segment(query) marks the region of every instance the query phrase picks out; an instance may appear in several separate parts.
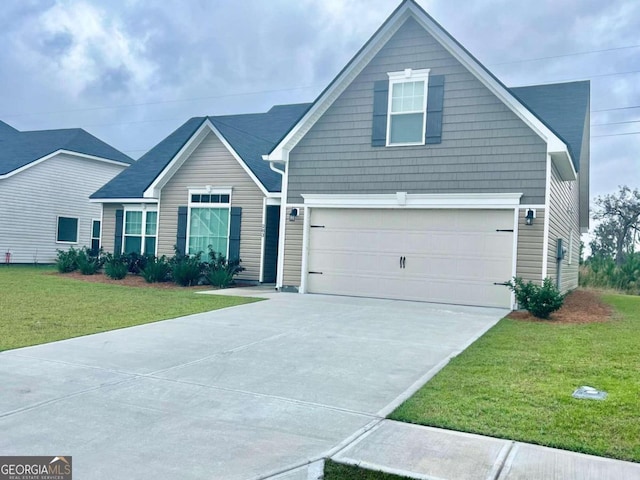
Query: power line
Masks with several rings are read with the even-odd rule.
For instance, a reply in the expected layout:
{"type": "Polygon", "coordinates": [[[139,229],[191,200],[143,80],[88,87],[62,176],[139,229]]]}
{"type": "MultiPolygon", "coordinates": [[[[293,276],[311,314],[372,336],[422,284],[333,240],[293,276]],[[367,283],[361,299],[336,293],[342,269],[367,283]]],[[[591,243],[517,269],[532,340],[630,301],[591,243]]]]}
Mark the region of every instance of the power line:
{"type": "Polygon", "coordinates": [[[610,111],[631,109],[640,108],[640,105],[634,105],[636,106],[632,106],[618,107],[605,109],[591,110],[591,113],[596,113],[610,111]]]}
{"type": "Polygon", "coordinates": [[[611,137],[616,136],[621,136],[636,135],[640,135],[640,132],[630,132],[626,133],[608,134],[603,135],[599,135],[591,136],[591,138],[611,137]]]}
{"type": "Polygon", "coordinates": [[[488,66],[497,66],[510,64],[521,63],[544,60],[576,56],[591,54],[596,53],[600,53],[613,51],[627,49],[636,48],[640,47],[640,45],[631,45],[629,46],[615,47],[611,48],[571,53],[542,57],[526,59],[503,62],[498,63],[494,63],[488,66]]]}
{"type": "Polygon", "coordinates": [[[591,124],[591,126],[601,126],[618,125],[625,124],[640,123],[640,120],[635,120],[631,121],[611,122],[607,123],[591,124]]]}

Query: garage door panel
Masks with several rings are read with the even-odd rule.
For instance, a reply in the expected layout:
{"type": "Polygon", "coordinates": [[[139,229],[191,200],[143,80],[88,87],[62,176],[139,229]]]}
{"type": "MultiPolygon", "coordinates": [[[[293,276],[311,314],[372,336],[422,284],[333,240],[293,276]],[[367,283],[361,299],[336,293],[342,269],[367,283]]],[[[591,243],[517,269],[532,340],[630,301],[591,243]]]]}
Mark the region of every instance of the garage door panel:
{"type": "Polygon", "coordinates": [[[323,228],[311,228],[309,233],[308,270],[323,273],[307,275],[307,288],[309,292],[488,306],[510,307],[511,293],[505,286],[493,285],[511,279],[513,251],[513,232],[496,232],[513,228],[513,210],[391,210],[311,209],[311,224],[323,228]],[[400,257],[407,258],[403,269],[400,265],[400,257]]]}

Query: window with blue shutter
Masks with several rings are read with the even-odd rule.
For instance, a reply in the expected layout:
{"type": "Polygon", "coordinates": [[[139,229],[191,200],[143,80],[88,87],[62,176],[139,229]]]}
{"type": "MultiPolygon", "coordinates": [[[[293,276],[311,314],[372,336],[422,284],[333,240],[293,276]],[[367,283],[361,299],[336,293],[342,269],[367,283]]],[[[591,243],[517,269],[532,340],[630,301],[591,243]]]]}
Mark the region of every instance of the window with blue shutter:
{"type": "Polygon", "coordinates": [[[444,97],[444,75],[430,75],[428,70],[407,70],[399,72],[388,73],[389,80],[375,81],[373,100],[372,147],[418,145],[441,143],[442,134],[442,120],[444,97]]]}

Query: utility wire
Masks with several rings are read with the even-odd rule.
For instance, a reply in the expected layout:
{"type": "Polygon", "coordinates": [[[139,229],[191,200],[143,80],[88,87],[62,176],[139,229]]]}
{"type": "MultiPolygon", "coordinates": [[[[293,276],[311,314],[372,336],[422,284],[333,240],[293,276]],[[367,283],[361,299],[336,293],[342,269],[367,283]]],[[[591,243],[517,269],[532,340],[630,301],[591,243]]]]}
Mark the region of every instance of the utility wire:
{"type": "Polygon", "coordinates": [[[629,121],[613,122],[605,123],[591,124],[592,128],[594,126],[603,126],[618,125],[625,124],[640,123],[640,120],[632,120],[634,121],[629,121]]]}
{"type": "Polygon", "coordinates": [[[611,137],[618,136],[638,135],[640,135],[640,132],[627,132],[629,133],[624,133],[608,134],[591,136],[591,138],[611,137]]]}
{"type": "Polygon", "coordinates": [[[497,66],[510,64],[521,63],[544,60],[584,55],[590,54],[607,52],[640,47],[640,45],[631,45],[627,46],[615,47],[604,49],[598,50],[594,50],[562,54],[550,56],[509,61],[504,62],[494,63],[488,66],[497,66]]]}

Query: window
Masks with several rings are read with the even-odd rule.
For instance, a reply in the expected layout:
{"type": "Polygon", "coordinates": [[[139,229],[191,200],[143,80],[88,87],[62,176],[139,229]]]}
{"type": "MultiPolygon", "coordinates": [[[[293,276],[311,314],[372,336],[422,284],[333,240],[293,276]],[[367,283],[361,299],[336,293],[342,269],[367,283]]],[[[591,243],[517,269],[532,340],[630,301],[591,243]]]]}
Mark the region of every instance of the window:
{"type": "Polygon", "coordinates": [[[95,254],[97,254],[100,248],[100,242],[101,220],[92,220],[91,244],[91,251],[95,254]]]}
{"type": "Polygon", "coordinates": [[[187,254],[195,254],[202,252],[208,252],[209,246],[215,251],[228,257],[228,247],[230,212],[230,191],[207,191],[190,191],[188,241],[187,254]]]}
{"type": "Polygon", "coordinates": [[[65,217],[59,216],[57,219],[57,232],[56,241],[59,243],[78,243],[78,218],[72,217],[65,217]]]}
{"type": "Polygon", "coordinates": [[[153,210],[132,210],[125,210],[123,253],[155,254],[156,248],[157,226],[157,211],[153,210]]]}
{"type": "Polygon", "coordinates": [[[408,69],[402,72],[389,73],[389,97],[387,129],[387,145],[424,145],[425,139],[428,74],[430,70],[414,70],[408,69]]]}

